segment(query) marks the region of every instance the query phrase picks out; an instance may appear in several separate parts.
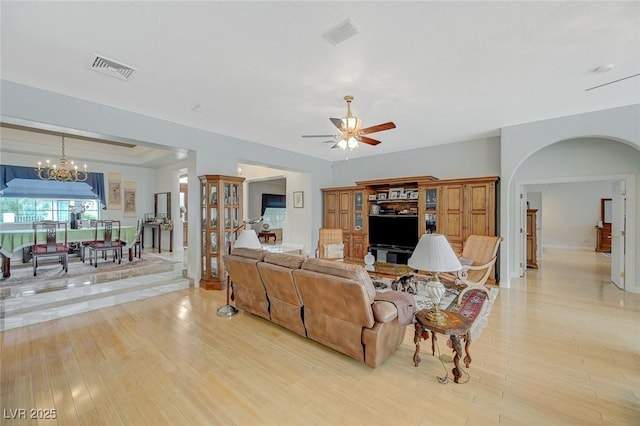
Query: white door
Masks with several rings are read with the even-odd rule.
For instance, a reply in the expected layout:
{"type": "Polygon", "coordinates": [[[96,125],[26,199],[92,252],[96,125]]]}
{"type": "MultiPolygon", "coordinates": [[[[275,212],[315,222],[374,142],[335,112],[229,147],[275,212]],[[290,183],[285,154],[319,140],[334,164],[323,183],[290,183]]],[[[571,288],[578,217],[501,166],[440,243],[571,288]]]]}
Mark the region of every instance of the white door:
{"type": "Polygon", "coordinates": [[[617,181],[613,183],[612,195],[611,228],[611,281],[621,289],[625,289],[625,244],[626,222],[626,194],[624,181],[617,181]]]}
{"type": "Polygon", "coordinates": [[[520,203],[519,207],[520,219],[520,252],[519,275],[520,277],[524,276],[526,271],[527,257],[527,201],[526,194],[522,186],[520,189],[520,203]]]}

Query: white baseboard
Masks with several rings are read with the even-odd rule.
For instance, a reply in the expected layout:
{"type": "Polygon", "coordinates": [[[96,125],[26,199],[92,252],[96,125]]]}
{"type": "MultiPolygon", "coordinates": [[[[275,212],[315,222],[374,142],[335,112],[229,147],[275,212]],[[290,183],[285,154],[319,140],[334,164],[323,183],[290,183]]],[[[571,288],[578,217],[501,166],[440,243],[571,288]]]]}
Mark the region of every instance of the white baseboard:
{"type": "Polygon", "coordinates": [[[591,251],[595,251],[595,248],[590,246],[577,246],[557,245],[548,244],[543,246],[543,251],[550,248],[551,249],[567,249],[574,250],[591,251]]]}

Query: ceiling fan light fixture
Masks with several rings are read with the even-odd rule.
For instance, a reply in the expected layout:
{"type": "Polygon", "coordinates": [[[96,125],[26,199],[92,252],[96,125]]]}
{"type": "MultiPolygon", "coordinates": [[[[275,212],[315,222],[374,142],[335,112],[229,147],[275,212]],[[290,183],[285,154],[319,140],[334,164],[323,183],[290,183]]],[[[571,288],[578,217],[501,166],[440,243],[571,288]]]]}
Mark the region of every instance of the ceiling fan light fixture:
{"type": "Polygon", "coordinates": [[[358,142],[354,137],[350,137],[347,142],[347,147],[348,147],[351,152],[359,147],[359,143],[358,142]]]}
{"type": "Polygon", "coordinates": [[[346,150],[347,146],[347,141],[345,139],[341,139],[341,140],[337,142],[336,146],[341,149],[344,150],[346,150]]]}
{"type": "Polygon", "coordinates": [[[358,118],[349,116],[351,117],[346,117],[341,119],[343,124],[343,128],[348,131],[354,131],[358,128],[359,128],[360,121],[358,118]]]}

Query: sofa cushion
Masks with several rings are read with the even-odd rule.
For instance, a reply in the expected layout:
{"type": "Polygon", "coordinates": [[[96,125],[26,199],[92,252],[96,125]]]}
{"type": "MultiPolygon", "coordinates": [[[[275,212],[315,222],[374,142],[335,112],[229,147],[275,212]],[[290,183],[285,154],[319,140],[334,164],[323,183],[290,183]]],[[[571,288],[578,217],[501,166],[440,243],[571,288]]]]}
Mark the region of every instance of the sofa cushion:
{"type": "Polygon", "coordinates": [[[370,301],[370,303],[373,303],[376,291],[371,279],[365,269],[358,265],[323,259],[309,258],[303,264],[301,269],[330,275],[357,281],[363,285],[370,301]]]}
{"type": "Polygon", "coordinates": [[[306,259],[306,257],[301,255],[288,254],[280,253],[268,253],[264,258],[264,262],[288,268],[295,269],[300,269],[303,263],[306,259]]]}

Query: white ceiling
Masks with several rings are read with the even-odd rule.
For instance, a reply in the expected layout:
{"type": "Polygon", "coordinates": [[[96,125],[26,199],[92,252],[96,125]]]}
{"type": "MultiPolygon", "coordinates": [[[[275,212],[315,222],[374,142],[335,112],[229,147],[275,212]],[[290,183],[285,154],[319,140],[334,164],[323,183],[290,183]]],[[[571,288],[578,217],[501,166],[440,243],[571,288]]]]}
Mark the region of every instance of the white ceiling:
{"type": "Polygon", "coordinates": [[[347,155],[351,158],[499,135],[500,127],[632,104],[640,102],[640,76],[588,91],[584,89],[640,73],[640,2],[632,2],[272,2],[23,2],[1,1],[1,75],[4,79],[203,129],[330,160],[345,159],[346,153],[321,143],[325,139],[302,139],[301,134],[335,134],[335,129],[327,118],[345,116],[344,94],[354,95],[352,111],[367,126],[393,120],[398,128],[369,135],[384,142],[376,147],[365,146],[347,155]],[[94,52],[140,69],[127,82],[88,69],[94,52]],[[362,32],[334,47],[321,34],[351,17],[362,32]],[[596,73],[593,69],[606,64],[616,65],[609,73],[596,73]]]}

